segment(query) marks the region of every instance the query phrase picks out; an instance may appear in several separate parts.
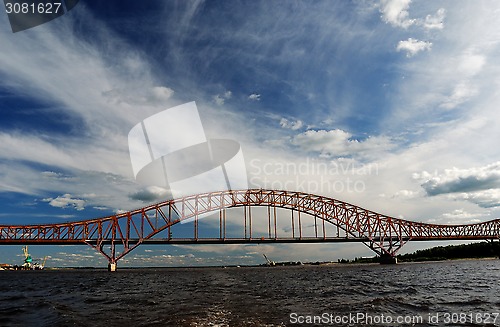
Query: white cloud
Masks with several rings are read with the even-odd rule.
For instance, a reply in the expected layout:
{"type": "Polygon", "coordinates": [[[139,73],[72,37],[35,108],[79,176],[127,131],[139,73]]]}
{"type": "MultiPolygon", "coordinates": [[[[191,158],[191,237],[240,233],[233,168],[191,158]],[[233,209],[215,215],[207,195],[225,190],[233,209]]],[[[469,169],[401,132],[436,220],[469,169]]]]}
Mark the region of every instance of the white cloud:
{"type": "Polygon", "coordinates": [[[225,97],[224,99],[221,95],[217,94],[218,95],[213,96],[213,100],[216,104],[220,106],[224,104],[225,102],[225,97]]]}
{"type": "Polygon", "coordinates": [[[280,126],[283,128],[287,129],[296,130],[300,129],[303,125],[303,123],[301,120],[291,121],[285,118],[281,118],[280,122],[280,126]]]}
{"type": "Polygon", "coordinates": [[[480,81],[476,80],[474,77],[482,72],[483,68],[486,64],[486,59],[484,55],[479,54],[473,49],[468,49],[464,51],[462,55],[453,60],[456,66],[454,73],[454,87],[450,90],[448,95],[443,96],[442,103],[438,106],[445,109],[453,109],[476,96],[481,92],[479,87],[480,81]]]}
{"type": "Polygon", "coordinates": [[[453,200],[464,200],[475,204],[482,208],[491,208],[500,207],[500,188],[491,189],[480,191],[465,193],[451,194],[447,196],[453,200]]]}
{"type": "Polygon", "coordinates": [[[49,198],[43,199],[44,202],[48,202],[50,206],[61,208],[66,208],[71,207],[79,211],[84,210],[85,208],[85,200],[80,199],[76,198],[73,198],[71,194],[65,194],[61,196],[59,196],[56,198],[49,198]]]}
{"type": "Polygon", "coordinates": [[[442,102],[439,106],[445,109],[453,109],[478,95],[480,93],[479,84],[481,83],[473,78],[482,72],[483,68],[486,64],[486,59],[484,55],[478,54],[476,50],[472,49],[466,49],[462,55],[452,60],[456,64],[454,78],[455,79],[453,88],[450,90],[448,95],[443,96],[442,102]]]}
{"type": "Polygon", "coordinates": [[[433,196],[445,194],[449,199],[454,200],[468,201],[484,208],[488,208],[500,206],[500,161],[486,166],[474,167],[467,169],[457,169],[459,168],[446,169],[440,174],[436,173],[432,174],[426,171],[420,173],[414,174],[414,178],[421,181],[421,185],[429,196],[433,196]]]}
{"type": "Polygon", "coordinates": [[[392,195],[392,198],[409,199],[415,198],[421,196],[421,193],[417,191],[407,190],[402,190],[398,191],[392,195]]]}
{"type": "Polygon", "coordinates": [[[476,223],[481,221],[480,217],[481,218],[485,218],[483,217],[488,216],[488,214],[476,213],[470,213],[465,210],[466,209],[460,208],[462,209],[456,209],[450,212],[442,213],[442,217],[448,220],[447,223],[449,224],[453,224],[476,223]]]}
{"type": "Polygon", "coordinates": [[[409,18],[409,8],[412,0],[380,0],[379,9],[383,21],[390,24],[395,27],[400,27],[406,29],[413,25],[420,26],[427,30],[431,30],[436,29],[440,30],[444,28],[444,20],[446,16],[446,10],[443,8],[438,9],[434,15],[428,15],[424,18],[409,18]]]}
{"type": "MultiPolygon", "coordinates": [[[[408,10],[412,0],[381,0],[379,6],[379,10],[382,14],[381,18],[385,22],[390,24],[395,27],[400,27],[406,29],[413,25],[422,27],[426,30],[443,29],[444,25],[444,19],[447,11],[443,8],[438,9],[435,15],[427,15],[425,19],[419,18],[410,19],[408,10]]],[[[432,42],[418,40],[410,37],[406,40],[402,40],[398,42],[396,49],[398,52],[405,51],[408,58],[413,56],[422,51],[430,51],[432,47],[432,42]]]]}
{"type": "Polygon", "coordinates": [[[63,174],[51,171],[45,171],[41,173],[42,176],[46,178],[53,178],[57,179],[62,177],[63,175],[63,174]]]}
{"type": "Polygon", "coordinates": [[[156,101],[163,102],[161,101],[166,101],[171,98],[174,93],[174,91],[170,88],[163,86],[154,86],[152,90],[152,98],[156,101]]]}
{"type": "MultiPolygon", "coordinates": [[[[105,141],[98,139],[65,138],[63,143],[58,144],[56,139],[49,138],[45,135],[12,133],[0,133],[0,160],[20,160],[28,162],[33,162],[63,169],[77,169],[81,170],[113,172],[125,176],[131,175],[131,169],[129,157],[125,142],[120,139],[120,135],[109,135],[105,141]],[[85,160],[81,160],[82,153],[85,153],[85,160]]],[[[43,172],[42,174],[45,178],[58,179],[62,180],[68,177],[63,175],[58,177],[50,172],[43,172]]],[[[9,165],[8,170],[15,170],[15,167],[9,165]]],[[[30,185],[24,185],[28,189],[30,185]]]]}
{"type": "Polygon", "coordinates": [[[121,104],[125,103],[129,105],[154,106],[162,106],[168,103],[167,101],[173,96],[174,92],[172,89],[164,86],[156,86],[149,88],[125,89],[114,89],[107,91],[103,92],[102,96],[106,98],[112,103],[117,104],[121,104]]]}
{"type": "Polygon", "coordinates": [[[443,8],[439,8],[435,15],[427,15],[425,19],[422,23],[422,24],[424,28],[429,30],[434,29],[443,29],[444,25],[444,21],[446,14],[446,10],[443,8]]]}
{"type": "Polygon", "coordinates": [[[457,68],[461,75],[465,77],[471,77],[479,73],[482,69],[486,63],[486,59],[485,56],[477,53],[472,49],[467,49],[460,58],[458,64],[457,68]]]}
{"type": "Polygon", "coordinates": [[[351,134],[339,129],[333,130],[308,130],[296,136],[292,139],[292,144],[296,145],[305,150],[319,152],[332,155],[341,156],[347,155],[351,152],[348,149],[350,142],[351,134]]]}
{"type": "Polygon", "coordinates": [[[485,190],[493,188],[500,188],[500,162],[495,163],[480,167],[474,167],[467,169],[461,169],[454,167],[450,169],[445,169],[443,173],[439,174],[435,173],[431,174],[426,171],[419,174],[414,174],[414,178],[422,180],[422,186],[429,195],[435,195],[449,193],[464,192],[481,190],[485,190]]]}
{"type": "Polygon", "coordinates": [[[408,38],[408,40],[400,41],[399,41],[397,46],[396,49],[398,52],[402,51],[406,51],[406,55],[407,57],[411,57],[422,51],[430,51],[432,47],[432,43],[430,42],[417,40],[412,38],[408,38]]]}
{"type": "Polygon", "coordinates": [[[474,96],[478,94],[478,89],[474,86],[467,82],[462,82],[455,86],[455,87],[449,96],[445,98],[442,104],[440,104],[440,107],[446,109],[453,109],[465,102],[474,96]]]}
{"type": "Polygon", "coordinates": [[[379,10],[382,15],[382,20],[387,23],[391,24],[392,26],[405,28],[405,29],[414,24],[415,24],[416,20],[414,19],[410,19],[408,10],[411,2],[411,0],[380,0],[379,10]]]}
{"type": "Polygon", "coordinates": [[[69,166],[78,166],[77,159],[43,138],[34,135],[0,133],[0,159],[17,160],[24,160],[30,162],[37,162],[49,165],[60,166],[58,165],[69,166]]]}
{"type": "Polygon", "coordinates": [[[218,94],[213,96],[213,102],[218,105],[221,106],[225,104],[225,101],[231,99],[232,95],[232,93],[231,91],[227,91],[222,94],[218,94]]]}
{"type": "Polygon", "coordinates": [[[327,157],[358,156],[362,157],[369,156],[386,151],[394,147],[390,139],[384,136],[373,136],[361,141],[353,138],[353,135],[340,129],[332,130],[309,130],[297,135],[291,139],[291,143],[301,148],[302,150],[310,152],[311,151],[318,152],[323,156],[327,157]]]}
{"type": "Polygon", "coordinates": [[[260,101],[261,95],[259,94],[253,93],[249,95],[248,98],[249,100],[256,101],[260,101]]]}

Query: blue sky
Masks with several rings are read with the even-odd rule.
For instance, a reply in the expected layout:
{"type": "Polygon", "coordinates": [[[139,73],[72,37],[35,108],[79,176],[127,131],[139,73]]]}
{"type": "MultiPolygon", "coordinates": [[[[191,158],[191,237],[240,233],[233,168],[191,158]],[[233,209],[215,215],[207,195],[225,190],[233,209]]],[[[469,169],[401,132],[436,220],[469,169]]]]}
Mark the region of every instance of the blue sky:
{"type": "MultiPolygon", "coordinates": [[[[417,221],[444,223],[469,223],[499,218],[500,196],[499,110],[499,4],[494,1],[288,1],[112,1],[100,2],[83,0],[69,13],[42,26],[12,34],[6,14],[0,15],[0,224],[52,223],[104,216],[164,199],[169,191],[141,186],[133,178],[126,135],[136,123],[165,109],[191,101],[196,102],[208,137],[233,139],[241,143],[252,187],[278,187],[326,195],[386,214],[417,221]],[[297,172],[297,167],[307,167],[306,171],[297,172]]],[[[262,251],[276,259],[316,260],[372,255],[363,245],[296,245],[274,246],[211,246],[141,247],[131,255],[130,264],[185,264],[262,262],[262,251]]],[[[103,263],[99,255],[84,247],[36,247],[32,250],[49,254],[55,265],[71,255],[73,265],[103,263]]],[[[0,261],[10,262],[19,249],[7,246],[0,253],[0,261]]],[[[406,245],[406,251],[425,245],[406,245]]]]}

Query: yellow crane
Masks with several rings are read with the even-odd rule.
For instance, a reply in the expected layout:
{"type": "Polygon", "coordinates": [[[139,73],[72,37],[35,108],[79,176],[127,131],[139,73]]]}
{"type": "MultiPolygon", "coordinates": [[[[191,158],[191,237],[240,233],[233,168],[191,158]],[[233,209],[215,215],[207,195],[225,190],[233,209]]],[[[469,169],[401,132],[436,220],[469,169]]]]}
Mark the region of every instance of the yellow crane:
{"type": "Polygon", "coordinates": [[[276,265],[274,261],[269,260],[267,256],[264,254],[263,255],[267,262],[268,267],[269,266],[274,266],[276,265]]]}

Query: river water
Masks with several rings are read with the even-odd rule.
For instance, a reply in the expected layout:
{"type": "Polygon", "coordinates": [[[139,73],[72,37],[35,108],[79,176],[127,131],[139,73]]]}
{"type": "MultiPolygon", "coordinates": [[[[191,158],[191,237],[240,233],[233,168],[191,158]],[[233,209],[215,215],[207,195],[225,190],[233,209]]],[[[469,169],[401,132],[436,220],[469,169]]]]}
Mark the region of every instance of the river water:
{"type": "Polygon", "coordinates": [[[431,263],[418,263],[383,266],[379,265],[344,265],[273,267],[123,269],[113,273],[101,270],[4,271],[0,273],[0,326],[266,326],[369,326],[500,326],[500,282],[500,260],[472,260],[431,263]]]}

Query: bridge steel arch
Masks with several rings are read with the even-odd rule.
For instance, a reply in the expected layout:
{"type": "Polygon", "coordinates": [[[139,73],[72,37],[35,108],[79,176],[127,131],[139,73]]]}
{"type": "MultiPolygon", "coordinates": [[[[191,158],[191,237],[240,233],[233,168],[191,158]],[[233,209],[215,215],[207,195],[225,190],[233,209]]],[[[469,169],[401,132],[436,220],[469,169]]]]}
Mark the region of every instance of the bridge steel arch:
{"type": "Polygon", "coordinates": [[[409,241],[450,240],[494,240],[500,238],[500,219],[474,224],[456,225],[428,224],[391,217],[350,204],[346,202],[323,196],[291,191],[252,189],[246,190],[212,192],[188,196],[151,205],[128,212],[102,218],[57,224],[0,226],[0,244],[86,244],[94,248],[107,258],[110,265],[116,267],[116,262],[141,244],[167,243],[174,244],[242,243],[292,242],[302,243],[321,242],[362,242],[381,257],[394,258],[403,245],[409,241]],[[244,207],[244,237],[234,238],[226,237],[226,208],[244,207]],[[267,207],[269,227],[265,237],[256,237],[252,232],[252,214],[251,207],[267,207]],[[199,237],[199,221],[205,214],[219,212],[219,237],[199,237]],[[291,214],[292,236],[279,237],[276,228],[276,208],[288,209],[291,214]],[[186,238],[172,238],[172,230],[177,223],[193,221],[193,236],[186,238]],[[314,217],[315,225],[315,236],[304,236],[301,221],[301,213],[314,217]],[[325,224],[333,225],[336,230],[335,235],[326,235],[325,224]],[[156,238],[162,232],[166,232],[168,237],[156,238]],[[318,231],[318,220],[322,227],[318,231]]]}

